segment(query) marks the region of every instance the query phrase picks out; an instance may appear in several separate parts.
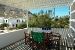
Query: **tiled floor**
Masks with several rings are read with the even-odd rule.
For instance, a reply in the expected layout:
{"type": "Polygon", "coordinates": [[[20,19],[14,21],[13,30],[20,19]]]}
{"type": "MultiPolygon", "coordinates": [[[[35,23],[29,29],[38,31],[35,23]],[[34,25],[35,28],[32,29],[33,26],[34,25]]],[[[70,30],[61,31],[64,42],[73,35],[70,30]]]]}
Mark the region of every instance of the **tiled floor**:
{"type": "Polygon", "coordinates": [[[0,50],[29,50],[30,49],[29,45],[25,45],[25,40],[23,39],[19,41],[10,45],[5,47],[1,49],[0,50]]]}
{"type": "MultiPolygon", "coordinates": [[[[32,50],[30,46],[25,44],[24,41],[25,43],[24,39],[21,40],[8,46],[1,49],[0,50],[32,50]]],[[[60,46],[60,50],[75,50],[75,49],[71,48],[67,48],[65,45],[61,45],[63,46],[60,46]]],[[[53,50],[57,50],[55,49],[50,49],[53,50]]]]}

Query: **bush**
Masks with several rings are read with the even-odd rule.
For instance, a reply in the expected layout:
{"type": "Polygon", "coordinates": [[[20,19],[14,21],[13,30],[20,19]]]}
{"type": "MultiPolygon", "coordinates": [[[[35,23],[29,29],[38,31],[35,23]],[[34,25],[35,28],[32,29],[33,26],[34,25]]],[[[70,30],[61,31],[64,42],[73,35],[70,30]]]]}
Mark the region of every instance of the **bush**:
{"type": "Polygon", "coordinates": [[[0,29],[4,29],[4,27],[8,27],[10,25],[6,23],[4,23],[0,25],[0,29]]]}
{"type": "Polygon", "coordinates": [[[27,27],[26,23],[24,22],[20,24],[19,24],[17,28],[22,29],[27,27]]]}

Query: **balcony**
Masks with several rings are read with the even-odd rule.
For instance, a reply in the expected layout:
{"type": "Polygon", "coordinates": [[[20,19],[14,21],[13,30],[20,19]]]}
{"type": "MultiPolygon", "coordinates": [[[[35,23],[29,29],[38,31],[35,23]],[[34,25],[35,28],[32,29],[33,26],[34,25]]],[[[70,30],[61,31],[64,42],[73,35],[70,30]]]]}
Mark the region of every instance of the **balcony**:
{"type": "MultiPolygon", "coordinates": [[[[19,30],[12,32],[8,33],[0,34],[0,50],[32,50],[30,46],[28,45],[30,44],[25,44],[24,33],[25,29],[21,29],[23,30],[19,30]]],[[[60,33],[61,37],[60,44],[60,50],[74,50],[75,49],[73,43],[74,45],[74,40],[72,39],[74,39],[73,35],[74,35],[71,30],[70,28],[64,28],[66,29],[62,28],[52,28],[52,30],[51,28],[52,32],[56,32],[60,33]]],[[[55,50],[57,49],[53,48],[51,48],[55,50]]],[[[35,29],[35,28],[34,27],[34,29],[35,29]]]]}

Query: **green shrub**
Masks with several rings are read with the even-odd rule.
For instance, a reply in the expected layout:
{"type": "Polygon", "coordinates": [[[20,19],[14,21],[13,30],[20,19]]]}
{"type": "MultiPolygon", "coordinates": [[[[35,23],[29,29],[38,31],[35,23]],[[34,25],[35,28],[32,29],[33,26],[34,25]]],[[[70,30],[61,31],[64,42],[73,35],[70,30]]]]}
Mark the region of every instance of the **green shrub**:
{"type": "Polygon", "coordinates": [[[4,27],[8,27],[10,25],[6,23],[4,23],[0,25],[0,29],[4,29],[4,27]]]}
{"type": "Polygon", "coordinates": [[[24,22],[20,24],[19,24],[17,28],[22,29],[27,27],[26,23],[24,22]]]}

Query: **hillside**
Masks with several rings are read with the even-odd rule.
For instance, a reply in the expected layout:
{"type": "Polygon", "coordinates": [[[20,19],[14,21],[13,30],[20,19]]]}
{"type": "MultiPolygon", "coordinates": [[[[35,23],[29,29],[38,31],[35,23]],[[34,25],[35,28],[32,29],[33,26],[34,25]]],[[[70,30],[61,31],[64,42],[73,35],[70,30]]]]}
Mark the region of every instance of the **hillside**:
{"type": "MultiPolygon", "coordinates": [[[[10,17],[10,16],[15,18],[16,17],[21,17],[21,18],[26,16],[26,11],[27,10],[17,9],[19,8],[14,8],[9,6],[3,5],[0,4],[0,17],[6,17],[4,18],[10,17]],[[25,16],[23,15],[24,13],[25,15],[25,16]]],[[[33,16],[31,15],[32,13],[28,11],[29,17],[33,16]]]]}
{"type": "Polygon", "coordinates": [[[5,6],[6,5],[1,5],[0,3],[0,17],[4,16],[5,6]]]}

